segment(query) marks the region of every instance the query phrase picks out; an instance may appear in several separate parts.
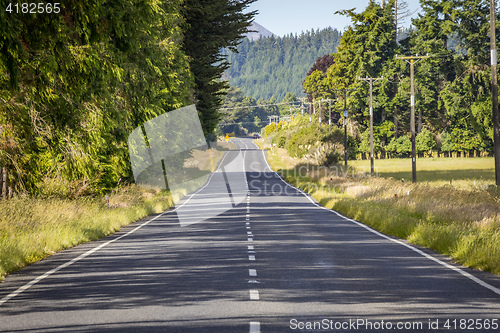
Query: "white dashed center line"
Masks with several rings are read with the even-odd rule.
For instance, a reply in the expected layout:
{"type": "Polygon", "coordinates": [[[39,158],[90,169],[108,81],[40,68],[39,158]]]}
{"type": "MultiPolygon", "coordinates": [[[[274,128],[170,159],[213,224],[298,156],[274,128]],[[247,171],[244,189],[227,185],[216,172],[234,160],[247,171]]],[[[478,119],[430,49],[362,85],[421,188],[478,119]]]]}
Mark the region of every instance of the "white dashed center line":
{"type": "Polygon", "coordinates": [[[257,290],[250,290],[249,292],[250,296],[250,300],[258,300],[260,299],[259,295],[259,291],[257,290]]]}
{"type": "Polygon", "coordinates": [[[250,322],[250,331],[248,332],[253,333],[259,333],[261,332],[260,327],[260,322],[250,322]]]}

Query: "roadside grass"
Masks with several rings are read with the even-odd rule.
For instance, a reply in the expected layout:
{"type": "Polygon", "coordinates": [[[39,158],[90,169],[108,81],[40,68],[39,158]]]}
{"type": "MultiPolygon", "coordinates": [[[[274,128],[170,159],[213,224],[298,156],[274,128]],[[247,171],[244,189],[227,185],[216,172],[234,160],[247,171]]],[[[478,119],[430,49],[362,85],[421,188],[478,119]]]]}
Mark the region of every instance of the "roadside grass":
{"type": "MultiPolygon", "coordinates": [[[[466,266],[500,275],[500,194],[494,185],[492,163],[490,158],[418,160],[417,164],[421,181],[415,184],[411,183],[411,160],[376,160],[375,164],[379,169],[379,175],[388,177],[371,177],[366,172],[369,168],[369,161],[348,161],[357,168],[336,165],[329,168],[316,166],[289,157],[285,149],[274,149],[267,152],[269,164],[288,182],[310,194],[322,205],[335,210],[349,217],[362,222],[386,234],[402,238],[414,244],[424,246],[451,257],[456,262],[466,266]],[[483,174],[476,175],[475,170],[483,170],[483,174]]],[[[265,147],[265,142],[257,142],[260,147],[265,147]]]]}
{"type": "MultiPolygon", "coordinates": [[[[122,227],[150,215],[162,212],[173,206],[173,201],[169,191],[148,190],[132,184],[125,186],[113,191],[109,196],[110,209],[108,209],[104,198],[96,198],[81,195],[84,191],[77,188],[68,188],[68,184],[56,179],[47,179],[42,185],[42,193],[40,197],[17,196],[9,200],[0,200],[0,282],[4,279],[6,275],[67,248],[104,237],[117,231],[122,227]]],[[[194,165],[201,171],[216,168],[227,150],[235,149],[235,144],[228,142],[218,142],[216,147],[210,151],[210,155],[202,152],[194,152],[194,157],[185,161],[194,165]]]]}
{"type": "Polygon", "coordinates": [[[10,200],[0,201],[0,282],[8,274],[51,255],[56,252],[86,242],[101,238],[117,231],[122,227],[149,215],[164,211],[173,205],[168,192],[164,191],[145,190],[133,185],[128,185],[110,195],[110,210],[106,205],[105,200],[85,197],[76,199],[16,197],[10,200]]]}

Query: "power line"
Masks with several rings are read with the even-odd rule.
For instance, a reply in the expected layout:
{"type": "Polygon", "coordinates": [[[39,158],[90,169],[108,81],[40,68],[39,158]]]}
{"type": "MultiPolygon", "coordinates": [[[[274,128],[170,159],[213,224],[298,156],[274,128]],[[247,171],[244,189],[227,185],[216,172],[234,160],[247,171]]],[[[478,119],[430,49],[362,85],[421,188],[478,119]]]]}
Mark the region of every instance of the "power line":
{"type": "Polygon", "coordinates": [[[218,110],[229,110],[238,109],[249,108],[264,107],[268,106],[287,105],[299,105],[297,104],[301,102],[281,102],[283,103],[267,104],[251,106],[229,107],[231,108],[221,108],[218,110]]]}

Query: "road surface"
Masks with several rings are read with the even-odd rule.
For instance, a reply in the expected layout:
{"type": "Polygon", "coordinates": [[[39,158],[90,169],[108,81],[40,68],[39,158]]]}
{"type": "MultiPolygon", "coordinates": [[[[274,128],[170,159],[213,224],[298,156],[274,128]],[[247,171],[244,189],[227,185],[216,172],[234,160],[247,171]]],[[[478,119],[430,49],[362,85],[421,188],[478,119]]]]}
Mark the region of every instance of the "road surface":
{"type": "Polygon", "coordinates": [[[172,210],[139,221],[100,241],[84,244],[60,253],[11,275],[0,286],[0,332],[336,332],[496,332],[500,331],[500,283],[497,277],[456,266],[446,258],[429,251],[415,248],[397,239],[385,236],[363,225],[317,205],[312,199],[293,187],[287,185],[269,168],[263,152],[249,139],[233,139],[241,151],[231,151],[219,167],[218,173],[239,154],[244,172],[244,187],[232,192],[232,197],[240,196],[227,211],[217,211],[220,204],[210,184],[183,203],[198,215],[216,211],[221,214],[202,222],[180,225],[177,212],[172,210]]]}

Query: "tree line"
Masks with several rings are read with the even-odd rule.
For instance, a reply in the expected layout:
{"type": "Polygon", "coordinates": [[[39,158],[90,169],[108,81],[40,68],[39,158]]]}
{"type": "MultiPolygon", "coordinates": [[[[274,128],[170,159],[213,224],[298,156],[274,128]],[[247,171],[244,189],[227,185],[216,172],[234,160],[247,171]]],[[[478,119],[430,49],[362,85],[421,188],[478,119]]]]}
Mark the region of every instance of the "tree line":
{"type": "Polygon", "coordinates": [[[422,11],[413,22],[413,29],[406,32],[404,38],[396,40],[395,35],[394,9],[395,1],[387,1],[385,6],[372,0],[362,13],[355,13],[352,9],[339,12],[351,18],[351,25],[343,34],[337,52],[318,60],[306,77],[303,86],[310,100],[337,98],[337,111],[343,107],[342,89],[349,89],[353,92],[348,100],[350,126],[352,134],[358,138],[360,152],[366,154],[369,150],[368,138],[369,116],[369,84],[359,79],[360,77],[385,78],[374,83],[374,134],[375,152],[381,155],[405,156],[409,153],[410,84],[409,65],[402,60],[396,59],[396,55],[430,55],[415,65],[417,147],[421,155],[433,149],[446,155],[450,154],[476,156],[493,153],[493,141],[490,68],[489,33],[489,0],[446,0],[440,1],[420,0],[422,11]]]}
{"type": "Polygon", "coordinates": [[[339,44],[341,34],[337,29],[327,28],[320,30],[313,30],[304,32],[299,35],[289,35],[282,37],[263,37],[252,42],[246,38],[238,47],[236,52],[226,51],[231,67],[226,71],[225,75],[231,86],[239,87],[248,95],[256,99],[264,99],[268,100],[273,97],[278,100],[282,100],[289,91],[299,97],[303,96],[301,84],[307,71],[316,58],[325,54],[334,52],[339,44]]]}
{"type": "Polygon", "coordinates": [[[196,103],[203,129],[207,136],[214,132],[221,117],[219,110],[227,83],[220,78],[229,65],[221,50],[227,48],[235,50],[255,14],[243,12],[254,0],[153,0],[137,1],[105,0],[70,0],[60,4],[60,13],[10,13],[3,8],[0,12],[0,189],[3,196],[14,191],[39,195],[51,180],[58,180],[62,187],[78,187],[82,193],[103,193],[120,182],[133,180],[127,146],[127,139],[132,130],[146,121],[166,112],[191,104],[196,103]]]}
{"type": "Polygon", "coordinates": [[[221,109],[222,117],[216,132],[219,136],[228,133],[234,133],[238,135],[244,135],[253,132],[261,132],[262,128],[269,124],[269,116],[290,116],[298,112],[301,106],[301,101],[297,98],[295,94],[288,92],[283,99],[278,101],[274,96],[269,99],[256,99],[253,97],[245,94],[241,88],[236,88],[231,86],[228,90],[224,103],[221,109]]]}

